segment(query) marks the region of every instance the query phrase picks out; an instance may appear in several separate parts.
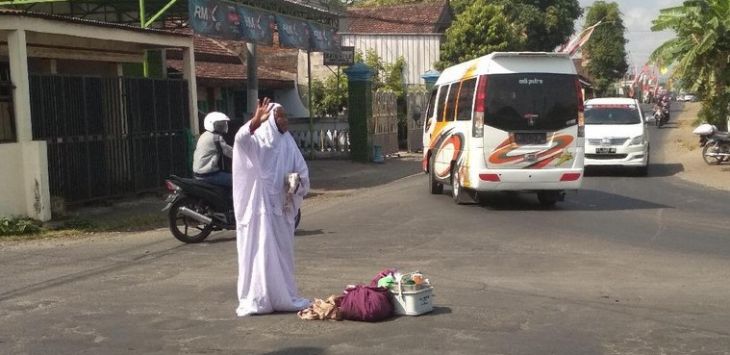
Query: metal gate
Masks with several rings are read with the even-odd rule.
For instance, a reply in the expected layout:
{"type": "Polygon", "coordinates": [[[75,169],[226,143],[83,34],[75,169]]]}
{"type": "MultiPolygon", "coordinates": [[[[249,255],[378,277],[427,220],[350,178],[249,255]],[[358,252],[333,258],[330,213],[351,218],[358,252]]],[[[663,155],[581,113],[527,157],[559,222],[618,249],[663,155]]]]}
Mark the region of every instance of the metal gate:
{"type": "Polygon", "coordinates": [[[47,141],[50,190],[52,196],[62,197],[66,203],[75,203],[157,189],[161,186],[165,177],[171,174],[189,175],[188,148],[186,131],[189,127],[188,90],[185,80],[164,80],[133,78],[106,78],[48,75],[31,75],[30,81],[33,139],[47,141]]]}
{"type": "Polygon", "coordinates": [[[394,154],[399,152],[398,141],[397,118],[397,97],[395,93],[386,91],[378,91],[373,94],[372,107],[372,118],[368,126],[368,133],[372,138],[372,142],[373,146],[380,146],[384,155],[394,154]]]}
{"type": "Polygon", "coordinates": [[[413,152],[423,151],[423,128],[425,112],[428,102],[429,97],[427,91],[413,91],[408,93],[406,99],[407,103],[408,151],[413,152]]]}

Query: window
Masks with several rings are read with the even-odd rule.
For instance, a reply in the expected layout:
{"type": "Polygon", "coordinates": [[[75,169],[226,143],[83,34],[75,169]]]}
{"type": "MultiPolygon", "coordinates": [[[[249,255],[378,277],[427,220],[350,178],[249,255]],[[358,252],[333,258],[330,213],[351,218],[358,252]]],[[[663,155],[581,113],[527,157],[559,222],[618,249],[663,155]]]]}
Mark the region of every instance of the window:
{"type": "Polygon", "coordinates": [[[0,63],[0,143],[15,142],[16,140],[15,123],[13,105],[13,87],[9,73],[9,63],[0,63]]]}
{"type": "Polygon", "coordinates": [[[428,99],[427,109],[424,121],[424,129],[425,131],[429,131],[431,124],[433,119],[434,109],[436,105],[437,91],[438,93],[437,88],[434,88],[431,93],[429,100],[428,99]]]}
{"type": "Polygon", "coordinates": [[[445,108],[445,121],[454,121],[455,117],[455,98],[457,94],[459,88],[457,83],[449,85],[449,92],[448,97],[446,101],[445,108]]]}
{"type": "Polygon", "coordinates": [[[433,117],[434,109],[436,102],[435,102],[437,94],[437,90],[433,89],[430,96],[428,103],[426,114],[426,120],[428,120],[432,118],[433,117]]]}
{"type": "Polygon", "coordinates": [[[575,87],[576,75],[566,74],[538,73],[515,73],[513,74],[498,74],[490,75],[487,88],[485,124],[504,131],[555,131],[578,124],[578,99],[575,87]]]}
{"type": "Polygon", "coordinates": [[[603,124],[610,125],[633,124],[637,124],[641,123],[641,119],[639,109],[634,105],[621,104],[611,105],[597,105],[590,105],[585,108],[585,124],[603,124]]]}
{"type": "Polygon", "coordinates": [[[441,86],[439,92],[437,110],[437,121],[441,122],[444,121],[444,114],[446,103],[446,99],[448,92],[449,87],[443,86],[441,86]]]}
{"type": "Polygon", "coordinates": [[[457,102],[457,108],[456,119],[459,120],[467,121],[471,120],[471,117],[473,105],[474,95],[476,84],[476,78],[472,78],[464,81],[461,83],[458,95],[457,102]]]}

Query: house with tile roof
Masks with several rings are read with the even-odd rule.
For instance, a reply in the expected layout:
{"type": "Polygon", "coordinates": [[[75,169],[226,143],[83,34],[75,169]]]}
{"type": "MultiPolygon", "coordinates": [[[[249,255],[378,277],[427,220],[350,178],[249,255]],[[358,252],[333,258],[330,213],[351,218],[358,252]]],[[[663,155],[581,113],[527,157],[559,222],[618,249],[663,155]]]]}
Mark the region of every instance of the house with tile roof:
{"type": "Polygon", "coordinates": [[[405,82],[409,85],[425,84],[420,76],[428,70],[434,69],[434,64],[440,59],[440,48],[446,30],[454,19],[448,0],[367,8],[348,8],[346,17],[340,21],[340,33],[343,46],[354,46],[356,51],[364,53],[369,49],[375,50],[385,63],[392,63],[402,56],[406,62],[405,82]]]}
{"type": "MultiPolygon", "coordinates": [[[[196,65],[198,108],[201,116],[210,111],[220,111],[228,114],[235,123],[241,123],[247,118],[246,107],[247,69],[244,50],[247,43],[242,41],[222,40],[195,34],[188,28],[174,30],[193,35],[196,65]]],[[[272,98],[286,106],[291,117],[304,117],[309,114],[299,98],[296,85],[297,69],[297,50],[279,47],[277,38],[271,47],[257,46],[258,66],[259,96],[272,98]]],[[[183,64],[180,51],[167,51],[166,58],[167,75],[171,77],[177,76],[183,64]]],[[[202,118],[200,123],[202,128],[202,118]]]]}

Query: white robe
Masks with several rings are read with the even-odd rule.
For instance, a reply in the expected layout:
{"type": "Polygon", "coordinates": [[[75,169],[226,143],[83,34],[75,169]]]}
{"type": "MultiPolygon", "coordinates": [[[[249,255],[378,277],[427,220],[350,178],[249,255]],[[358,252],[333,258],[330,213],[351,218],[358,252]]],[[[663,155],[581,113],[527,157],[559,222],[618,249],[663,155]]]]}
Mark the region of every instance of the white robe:
{"type": "Polygon", "coordinates": [[[308,168],[292,136],[287,132],[282,134],[277,130],[272,111],[270,117],[251,135],[248,122],[236,133],[233,157],[233,197],[237,224],[238,274],[238,316],[269,313],[277,311],[296,311],[306,308],[311,304],[309,300],[298,297],[294,266],[294,240],[295,218],[303,198],[309,189],[308,168]],[[285,176],[294,172],[299,173],[302,181],[295,195],[288,194],[284,186],[285,176]]]}

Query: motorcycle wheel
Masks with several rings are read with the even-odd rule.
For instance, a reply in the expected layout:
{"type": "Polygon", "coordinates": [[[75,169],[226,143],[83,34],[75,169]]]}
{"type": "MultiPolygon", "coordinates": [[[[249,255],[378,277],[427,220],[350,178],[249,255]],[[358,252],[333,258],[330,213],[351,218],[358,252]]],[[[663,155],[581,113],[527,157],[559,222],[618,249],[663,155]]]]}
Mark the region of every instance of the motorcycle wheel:
{"type": "Polygon", "coordinates": [[[702,154],[703,159],[707,165],[717,165],[721,164],[724,160],[724,157],[709,156],[707,155],[709,150],[712,149],[717,150],[718,148],[716,143],[712,143],[714,144],[707,144],[703,147],[702,154]]]}
{"type": "Polygon", "coordinates": [[[169,210],[169,228],[174,237],[180,241],[186,243],[199,243],[203,241],[209,236],[213,229],[214,224],[202,224],[202,223],[179,213],[180,207],[186,207],[197,212],[204,213],[207,208],[203,202],[187,197],[183,197],[174,203],[169,210]]]}

